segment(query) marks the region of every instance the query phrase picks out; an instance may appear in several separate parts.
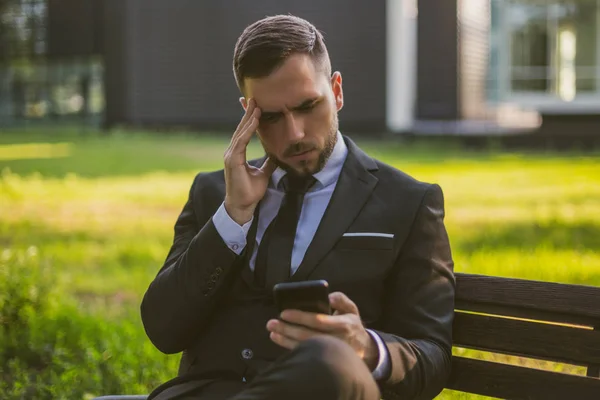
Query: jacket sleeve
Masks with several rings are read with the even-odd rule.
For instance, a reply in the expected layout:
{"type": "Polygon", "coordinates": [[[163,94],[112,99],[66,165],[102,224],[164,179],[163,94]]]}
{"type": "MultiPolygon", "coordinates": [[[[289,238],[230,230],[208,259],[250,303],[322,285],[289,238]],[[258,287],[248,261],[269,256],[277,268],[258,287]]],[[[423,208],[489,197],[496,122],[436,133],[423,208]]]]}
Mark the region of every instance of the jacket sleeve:
{"type": "Polygon", "coordinates": [[[146,291],[141,304],[141,316],[146,333],[153,344],[161,351],[168,354],[181,352],[198,336],[228,286],[229,278],[234,275],[240,257],[228,248],[216,229],[211,216],[198,216],[196,211],[210,208],[203,204],[199,194],[202,179],[199,174],[192,185],[188,199],[175,224],[173,242],[164,264],[146,291]]]}
{"type": "Polygon", "coordinates": [[[382,329],[377,331],[385,342],[390,355],[391,367],[389,377],[380,382],[385,399],[432,399],[443,390],[451,369],[452,345],[452,325],[454,314],[454,303],[455,285],[454,268],[448,236],[444,224],[444,202],[442,190],[438,185],[431,185],[424,196],[409,234],[398,257],[392,277],[387,291],[382,329]]]}

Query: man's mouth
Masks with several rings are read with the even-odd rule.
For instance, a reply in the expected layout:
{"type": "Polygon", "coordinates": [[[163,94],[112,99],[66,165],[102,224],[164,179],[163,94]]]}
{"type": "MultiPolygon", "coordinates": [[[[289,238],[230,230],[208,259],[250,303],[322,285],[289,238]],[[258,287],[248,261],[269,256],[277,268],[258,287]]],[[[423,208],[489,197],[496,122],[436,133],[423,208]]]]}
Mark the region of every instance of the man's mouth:
{"type": "Polygon", "coordinates": [[[300,159],[305,157],[311,154],[316,149],[310,149],[304,151],[295,153],[289,156],[290,158],[295,159],[300,159]]]}
{"type": "Polygon", "coordinates": [[[292,156],[292,157],[302,155],[310,152],[314,149],[308,149],[310,150],[305,150],[301,152],[294,153],[292,156]]]}

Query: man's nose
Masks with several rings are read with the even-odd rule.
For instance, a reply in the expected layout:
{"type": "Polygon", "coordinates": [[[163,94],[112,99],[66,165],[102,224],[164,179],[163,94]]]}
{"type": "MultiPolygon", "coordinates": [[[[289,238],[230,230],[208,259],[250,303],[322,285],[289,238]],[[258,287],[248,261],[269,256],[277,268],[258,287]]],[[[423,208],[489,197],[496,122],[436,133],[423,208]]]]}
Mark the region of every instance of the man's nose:
{"type": "Polygon", "coordinates": [[[286,135],[289,140],[294,142],[302,140],[305,136],[303,126],[302,119],[292,113],[288,113],[285,117],[285,125],[286,135]]]}

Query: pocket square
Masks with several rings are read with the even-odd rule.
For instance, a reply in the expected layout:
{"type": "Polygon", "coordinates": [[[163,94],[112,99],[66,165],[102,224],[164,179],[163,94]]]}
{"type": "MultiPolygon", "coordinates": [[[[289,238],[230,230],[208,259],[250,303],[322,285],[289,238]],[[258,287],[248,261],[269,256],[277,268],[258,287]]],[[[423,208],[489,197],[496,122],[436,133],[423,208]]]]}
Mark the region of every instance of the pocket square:
{"type": "Polygon", "coordinates": [[[394,235],[386,233],[364,232],[347,232],[346,234],[345,232],[335,248],[342,250],[389,250],[393,248],[394,241],[393,240],[394,235]]]}
{"type": "Polygon", "coordinates": [[[345,237],[379,237],[388,238],[392,238],[395,236],[392,234],[387,233],[369,232],[347,232],[342,235],[345,237]]]}

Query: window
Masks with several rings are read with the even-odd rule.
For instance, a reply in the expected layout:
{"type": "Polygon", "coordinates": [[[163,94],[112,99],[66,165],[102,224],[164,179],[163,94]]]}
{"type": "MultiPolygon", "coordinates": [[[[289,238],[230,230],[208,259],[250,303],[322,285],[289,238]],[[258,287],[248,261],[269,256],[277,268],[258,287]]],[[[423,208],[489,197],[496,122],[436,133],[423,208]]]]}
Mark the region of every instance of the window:
{"type": "Polygon", "coordinates": [[[600,96],[599,28],[600,12],[600,0],[495,0],[494,12],[499,13],[492,21],[497,21],[494,30],[493,40],[497,40],[499,71],[504,77],[499,86],[503,86],[505,97],[517,98],[521,96],[553,98],[562,102],[569,102],[574,100],[600,96]]]}
{"type": "Polygon", "coordinates": [[[30,58],[44,55],[46,48],[46,23],[47,7],[46,0],[4,0],[1,5],[0,10],[0,60],[30,58]]]}
{"type": "MultiPolygon", "coordinates": [[[[85,122],[97,123],[104,109],[103,80],[103,65],[101,56],[93,54],[83,46],[71,46],[76,48],[62,57],[48,57],[49,47],[49,38],[58,28],[62,28],[60,22],[66,19],[71,21],[90,15],[65,15],[66,13],[84,10],[65,7],[64,0],[0,0],[0,124],[13,124],[25,120],[60,121],[66,118],[76,118],[85,122]],[[52,8],[55,13],[54,32],[49,25],[49,12],[52,8]]],[[[69,40],[65,43],[55,40],[60,45],[68,47],[77,42],[69,40]]],[[[64,35],[58,37],[64,40],[64,35]]],[[[67,26],[63,31],[71,27],[67,26]]]]}

